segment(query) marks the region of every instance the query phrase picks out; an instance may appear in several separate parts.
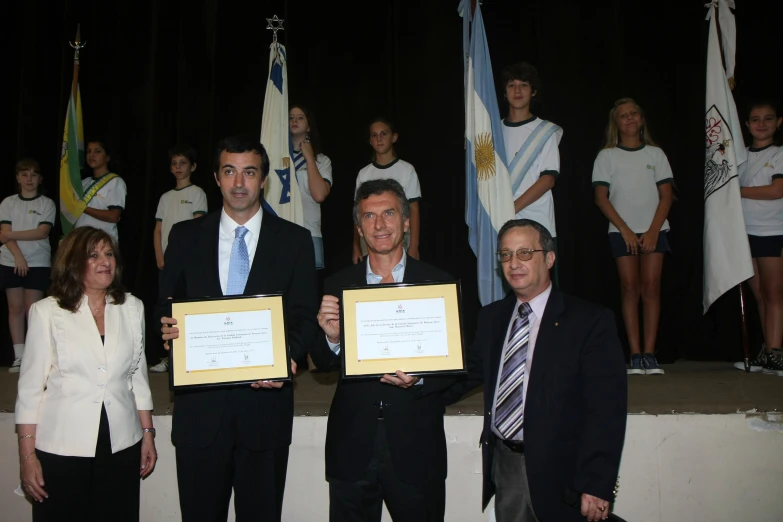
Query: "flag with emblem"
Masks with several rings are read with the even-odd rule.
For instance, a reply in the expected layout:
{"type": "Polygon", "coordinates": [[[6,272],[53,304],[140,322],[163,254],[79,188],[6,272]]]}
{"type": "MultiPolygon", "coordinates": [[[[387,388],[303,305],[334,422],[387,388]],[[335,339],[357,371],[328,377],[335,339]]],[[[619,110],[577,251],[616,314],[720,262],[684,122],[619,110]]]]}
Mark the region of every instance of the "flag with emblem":
{"type": "Polygon", "coordinates": [[[287,71],[285,47],[276,41],[270,46],[269,73],[264,100],[261,131],[261,142],[269,155],[270,171],[266,182],[264,195],[267,209],[282,218],[303,226],[303,208],[299,188],[296,181],[289,136],[287,71]]]}
{"type": "MultiPolygon", "coordinates": [[[[706,113],[705,118],[706,140],[704,185],[705,213],[703,246],[704,252],[703,309],[705,314],[714,302],[728,290],[748,279],[754,274],[742,209],[738,173],[738,166],[745,161],[747,156],[742,136],[741,125],[722,60],[715,13],[717,1],[708,6],[709,27],[706,88],[706,113]]],[[[724,36],[735,32],[723,30],[724,36]]]]}
{"type": "Polygon", "coordinates": [[[81,169],[84,163],[84,137],[80,93],[78,81],[79,67],[79,53],[80,35],[77,29],[76,44],[76,49],[74,54],[73,75],[68,104],[66,112],[61,154],[60,173],[60,208],[61,226],[63,235],[67,235],[87,207],[83,202],[83,188],[81,180],[81,169]]]}
{"type": "MultiPolygon", "coordinates": [[[[473,17],[468,54],[466,88],[466,132],[465,136],[466,162],[466,220],[469,230],[469,243],[477,258],[477,268],[479,295],[482,306],[504,297],[505,293],[502,271],[496,259],[498,230],[515,215],[509,173],[504,162],[505,154],[502,132],[502,127],[481,10],[477,1],[473,17]]],[[[470,16],[470,0],[463,0],[460,9],[462,16],[470,16]]]]}

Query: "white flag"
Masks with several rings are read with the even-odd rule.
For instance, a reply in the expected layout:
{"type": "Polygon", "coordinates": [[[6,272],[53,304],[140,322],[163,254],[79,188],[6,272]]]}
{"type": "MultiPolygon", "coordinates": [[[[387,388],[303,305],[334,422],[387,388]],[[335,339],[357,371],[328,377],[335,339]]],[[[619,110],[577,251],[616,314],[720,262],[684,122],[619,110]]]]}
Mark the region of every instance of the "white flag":
{"type": "Polygon", "coordinates": [[[289,135],[287,73],[285,47],[274,41],[270,48],[269,73],[264,100],[261,131],[261,142],[267,151],[270,162],[270,170],[265,187],[265,208],[282,218],[299,225],[303,225],[303,209],[293,163],[291,159],[291,145],[289,135]]]}
{"type": "Polygon", "coordinates": [[[753,268],[742,209],[738,176],[738,166],[745,161],[747,156],[742,136],[741,126],[722,62],[713,5],[710,3],[708,16],[710,23],[708,43],[705,122],[706,132],[706,147],[704,189],[705,204],[703,305],[704,313],[725,292],[753,276],[753,268]]]}

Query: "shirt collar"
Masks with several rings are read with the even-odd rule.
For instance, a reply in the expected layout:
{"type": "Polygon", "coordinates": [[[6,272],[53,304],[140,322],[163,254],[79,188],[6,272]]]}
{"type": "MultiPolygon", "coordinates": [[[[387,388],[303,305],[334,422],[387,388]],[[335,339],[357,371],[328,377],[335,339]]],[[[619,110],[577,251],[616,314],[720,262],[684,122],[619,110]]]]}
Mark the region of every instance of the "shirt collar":
{"type": "MultiPolygon", "coordinates": [[[[542,292],[528,302],[533,312],[538,319],[542,318],[549,297],[551,293],[552,287],[552,283],[550,282],[548,287],[542,292]]],[[[518,299],[518,304],[522,304],[522,301],[518,299]]]]}
{"type": "MultiPolygon", "coordinates": [[[[220,234],[226,236],[235,237],[235,229],[240,225],[227,215],[224,208],[221,210],[220,225],[220,234]]],[[[258,212],[249,220],[243,225],[252,234],[257,238],[259,237],[262,220],[263,210],[259,208],[258,212]]]]}
{"type": "MultiPolygon", "coordinates": [[[[392,268],[392,276],[395,282],[401,282],[404,273],[407,262],[407,254],[405,249],[403,247],[403,254],[401,260],[392,268]]],[[[373,273],[371,269],[368,254],[366,262],[366,279],[369,284],[379,284],[383,277],[373,273]]]]}

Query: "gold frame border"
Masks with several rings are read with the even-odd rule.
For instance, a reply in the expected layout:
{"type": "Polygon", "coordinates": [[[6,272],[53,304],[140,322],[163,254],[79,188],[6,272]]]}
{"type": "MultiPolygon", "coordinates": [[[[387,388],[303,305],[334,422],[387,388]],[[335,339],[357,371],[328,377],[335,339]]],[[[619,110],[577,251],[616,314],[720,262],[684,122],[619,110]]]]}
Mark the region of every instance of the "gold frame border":
{"type": "Polygon", "coordinates": [[[233,299],[223,299],[177,302],[172,303],[172,317],[176,319],[180,337],[174,340],[171,352],[172,387],[204,386],[247,382],[262,380],[290,380],[283,302],[282,295],[252,296],[233,299]],[[259,367],[210,370],[188,373],[185,369],[186,346],[184,340],[186,336],[185,325],[185,315],[192,314],[226,313],[262,310],[270,310],[272,314],[272,332],[274,365],[266,367],[259,367]]]}
{"type": "Polygon", "coordinates": [[[342,306],[342,349],[344,353],[343,374],[347,377],[393,374],[398,370],[411,374],[420,374],[463,371],[465,367],[460,315],[459,290],[458,282],[450,283],[395,286],[372,286],[343,290],[341,302],[342,306]],[[408,300],[437,298],[442,296],[445,301],[447,328],[448,356],[442,357],[414,358],[400,358],[365,361],[359,361],[357,356],[356,313],[356,303],[374,301],[408,300]]]}

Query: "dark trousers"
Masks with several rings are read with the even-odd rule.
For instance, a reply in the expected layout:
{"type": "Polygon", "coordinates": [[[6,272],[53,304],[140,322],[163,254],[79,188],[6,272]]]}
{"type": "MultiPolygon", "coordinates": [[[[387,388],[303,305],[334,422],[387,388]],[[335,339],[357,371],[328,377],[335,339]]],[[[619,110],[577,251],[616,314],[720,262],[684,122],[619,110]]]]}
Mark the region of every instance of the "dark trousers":
{"type": "Polygon", "coordinates": [[[74,521],[97,522],[139,522],[139,499],[141,452],[141,441],[127,449],[112,454],[108,420],[104,407],[101,417],[95,457],[74,457],[57,455],[36,450],[36,454],[41,464],[45,484],[44,489],[50,497],[41,503],[33,501],[33,522],[53,522],[74,521]]]}
{"type": "Polygon", "coordinates": [[[496,487],[495,498],[495,516],[497,522],[538,522],[534,512],[530,496],[524,452],[515,452],[505,446],[499,439],[494,451],[492,475],[492,480],[496,487]]]}
{"type": "Polygon", "coordinates": [[[329,522],[380,522],[382,514],[382,507],[384,500],[393,522],[443,522],[445,515],[445,481],[439,481],[429,484],[411,484],[403,481],[406,470],[395,470],[391,461],[386,436],[384,421],[379,419],[373,454],[364,477],[359,482],[349,482],[329,478],[330,507],[329,512],[329,522]]]}
{"type": "Polygon", "coordinates": [[[179,496],[183,522],[223,522],[227,521],[230,498],[233,488],[236,522],[281,522],[283,500],[289,450],[289,446],[263,451],[252,451],[244,447],[236,431],[236,416],[227,408],[216,439],[206,448],[176,447],[176,459],[179,496]]]}

